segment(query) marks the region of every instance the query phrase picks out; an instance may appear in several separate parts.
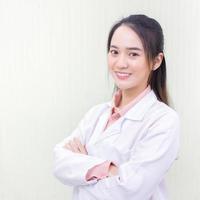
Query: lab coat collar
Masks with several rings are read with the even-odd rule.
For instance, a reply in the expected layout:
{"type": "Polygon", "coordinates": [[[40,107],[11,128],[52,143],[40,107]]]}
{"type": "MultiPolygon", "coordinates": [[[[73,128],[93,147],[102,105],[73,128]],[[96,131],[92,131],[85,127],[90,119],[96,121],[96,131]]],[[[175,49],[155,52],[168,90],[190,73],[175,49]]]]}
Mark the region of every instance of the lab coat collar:
{"type": "MultiPolygon", "coordinates": [[[[127,119],[134,120],[142,120],[146,112],[151,106],[152,105],[157,101],[157,98],[153,90],[152,90],[148,93],[138,102],[128,111],[127,112],[124,116],[121,116],[127,119]]],[[[112,107],[112,101],[111,101],[106,104],[110,107],[112,107]]]]}
{"type": "Polygon", "coordinates": [[[102,119],[98,124],[96,128],[96,133],[92,136],[91,141],[91,143],[95,143],[96,144],[114,135],[122,133],[121,132],[123,122],[127,119],[130,120],[138,121],[142,120],[145,114],[148,110],[157,100],[157,98],[152,89],[149,93],[148,93],[138,102],[128,111],[121,117],[115,122],[108,127],[105,131],[102,130],[102,126],[104,128],[108,118],[110,114],[110,110],[112,109],[112,101],[106,103],[109,108],[105,113],[103,113],[102,119]]]}

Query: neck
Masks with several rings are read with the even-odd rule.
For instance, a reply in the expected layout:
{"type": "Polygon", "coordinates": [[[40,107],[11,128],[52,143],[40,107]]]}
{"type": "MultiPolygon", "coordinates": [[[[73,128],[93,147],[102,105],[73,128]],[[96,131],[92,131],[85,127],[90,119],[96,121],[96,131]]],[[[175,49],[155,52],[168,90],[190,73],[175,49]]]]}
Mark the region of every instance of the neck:
{"type": "Polygon", "coordinates": [[[141,87],[143,88],[130,89],[122,90],[122,97],[121,102],[119,106],[120,108],[123,107],[128,104],[132,101],[147,88],[145,87],[141,87]]]}

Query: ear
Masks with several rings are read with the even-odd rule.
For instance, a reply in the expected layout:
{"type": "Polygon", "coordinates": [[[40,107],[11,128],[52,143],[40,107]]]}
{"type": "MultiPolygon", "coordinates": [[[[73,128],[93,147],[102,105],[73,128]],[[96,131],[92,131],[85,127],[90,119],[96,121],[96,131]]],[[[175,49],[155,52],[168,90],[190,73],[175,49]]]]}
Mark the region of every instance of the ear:
{"type": "Polygon", "coordinates": [[[164,55],[164,54],[160,52],[155,58],[153,64],[152,70],[154,71],[159,68],[162,62],[164,55]]]}

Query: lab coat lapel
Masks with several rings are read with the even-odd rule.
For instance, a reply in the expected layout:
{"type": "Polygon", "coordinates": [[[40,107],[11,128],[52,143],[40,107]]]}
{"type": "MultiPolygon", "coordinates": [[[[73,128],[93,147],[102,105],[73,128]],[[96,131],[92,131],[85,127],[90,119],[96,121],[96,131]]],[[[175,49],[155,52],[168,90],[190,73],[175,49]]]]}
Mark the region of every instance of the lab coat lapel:
{"type": "Polygon", "coordinates": [[[105,106],[107,107],[103,112],[102,114],[102,111],[99,115],[99,118],[96,124],[96,126],[92,135],[90,139],[90,142],[88,143],[96,143],[99,139],[102,133],[105,126],[110,115],[110,111],[111,112],[108,106],[108,105],[105,106]]]}
{"type": "Polygon", "coordinates": [[[139,121],[137,120],[142,120],[144,116],[148,110],[157,100],[157,98],[153,90],[152,90],[147,94],[134,106],[124,115],[126,119],[134,120],[139,121]]]}
{"type": "MultiPolygon", "coordinates": [[[[148,94],[143,97],[137,104],[130,109],[127,113],[112,124],[104,131],[103,130],[110,115],[110,109],[106,109],[108,110],[100,116],[100,119],[98,124],[95,130],[95,132],[92,138],[94,143],[96,143],[108,138],[109,137],[114,136],[112,135],[120,134],[122,131],[123,124],[125,120],[140,121],[142,120],[144,116],[147,111],[152,105],[152,104],[156,102],[157,99],[155,94],[152,89],[148,94]]],[[[107,102],[108,108],[111,106],[111,102],[107,102]]]]}
{"type": "MultiPolygon", "coordinates": [[[[120,118],[108,127],[107,128],[106,130],[101,132],[99,135],[98,141],[103,141],[101,140],[107,139],[107,138],[117,134],[120,134],[121,132],[122,125],[124,120],[124,117],[122,117],[120,118]]],[[[108,118],[107,119],[108,121],[108,118]]]]}
{"type": "Polygon", "coordinates": [[[97,123],[93,133],[90,139],[90,144],[93,143],[93,144],[103,140],[115,134],[119,134],[121,130],[121,123],[118,122],[123,121],[123,118],[121,118],[112,124],[104,131],[104,129],[111,114],[111,102],[107,102],[106,105],[107,109],[102,113],[100,115],[97,123]]]}

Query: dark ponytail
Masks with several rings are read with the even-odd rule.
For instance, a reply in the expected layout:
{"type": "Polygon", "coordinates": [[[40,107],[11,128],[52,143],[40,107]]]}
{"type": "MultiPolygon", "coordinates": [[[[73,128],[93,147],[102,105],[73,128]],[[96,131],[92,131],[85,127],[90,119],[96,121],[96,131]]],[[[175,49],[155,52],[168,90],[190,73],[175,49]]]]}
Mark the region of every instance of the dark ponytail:
{"type": "Polygon", "coordinates": [[[168,105],[169,104],[168,99],[167,89],[166,82],[166,65],[165,58],[164,56],[162,62],[160,66],[157,70],[153,71],[151,71],[151,74],[149,78],[148,83],[154,91],[158,99],[159,100],[163,102],[168,105]]]}

